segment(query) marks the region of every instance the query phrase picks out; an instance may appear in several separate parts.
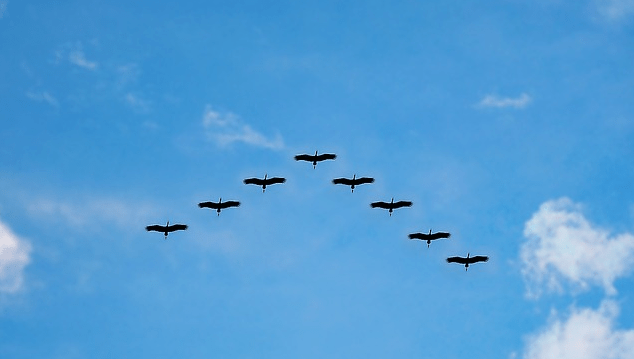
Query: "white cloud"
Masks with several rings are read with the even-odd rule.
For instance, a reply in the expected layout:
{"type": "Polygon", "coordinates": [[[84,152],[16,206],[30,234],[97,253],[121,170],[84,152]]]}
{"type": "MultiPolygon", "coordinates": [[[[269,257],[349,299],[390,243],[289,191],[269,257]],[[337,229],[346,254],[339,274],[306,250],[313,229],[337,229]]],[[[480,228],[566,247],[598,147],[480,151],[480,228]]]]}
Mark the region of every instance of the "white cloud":
{"type": "Polygon", "coordinates": [[[57,99],[46,91],[38,93],[29,91],[26,94],[27,97],[35,101],[41,102],[45,102],[52,106],[57,107],[59,106],[57,99]]]}
{"type": "Polygon", "coordinates": [[[20,290],[23,286],[23,272],[25,267],[30,261],[30,253],[31,247],[29,243],[19,238],[11,231],[9,227],[0,221],[0,293],[14,293],[20,290]]]}
{"type": "Polygon", "coordinates": [[[519,97],[515,98],[504,97],[500,97],[496,95],[487,95],[479,102],[478,107],[491,107],[500,108],[511,107],[519,109],[524,108],[533,100],[527,93],[522,93],[519,97]]]}
{"type": "Polygon", "coordinates": [[[522,246],[520,254],[523,267],[522,272],[527,283],[528,295],[532,297],[539,297],[544,287],[548,291],[563,291],[563,282],[570,284],[577,290],[587,290],[590,284],[602,286],[608,295],[615,295],[614,280],[630,272],[634,265],[634,236],[628,233],[612,236],[605,230],[594,227],[588,222],[580,211],[580,207],[567,198],[546,201],[525,225],[524,234],[527,240],[522,246]]]}
{"type": "Polygon", "coordinates": [[[74,64],[78,66],[89,70],[93,70],[97,68],[97,63],[93,61],[88,61],[85,56],[85,55],[82,50],[78,49],[74,49],[76,50],[72,50],[69,54],[69,61],[74,64]]]}
{"type": "Polygon", "coordinates": [[[208,138],[214,141],[220,146],[226,146],[236,142],[243,142],[250,145],[274,149],[280,149],[284,147],[283,140],[278,133],[274,139],[269,138],[254,130],[248,124],[244,124],[237,115],[229,112],[223,113],[213,110],[211,106],[207,105],[203,116],[203,120],[202,124],[206,131],[208,138]]]}
{"type": "Polygon", "coordinates": [[[619,309],[615,302],[605,299],[598,310],[572,308],[570,316],[564,321],[558,318],[556,313],[553,314],[547,327],[539,333],[528,338],[523,359],[634,359],[634,330],[619,330],[613,328],[614,319],[617,317],[619,309]]]}
{"type": "Polygon", "coordinates": [[[634,0],[595,0],[596,6],[599,13],[602,17],[608,20],[615,21],[621,20],[625,18],[630,15],[634,14],[634,0]]]}
{"type": "Polygon", "coordinates": [[[139,97],[139,96],[132,93],[127,93],[125,96],[125,100],[127,104],[133,108],[136,111],[140,113],[147,113],[151,110],[151,105],[150,101],[148,101],[139,97]]]}

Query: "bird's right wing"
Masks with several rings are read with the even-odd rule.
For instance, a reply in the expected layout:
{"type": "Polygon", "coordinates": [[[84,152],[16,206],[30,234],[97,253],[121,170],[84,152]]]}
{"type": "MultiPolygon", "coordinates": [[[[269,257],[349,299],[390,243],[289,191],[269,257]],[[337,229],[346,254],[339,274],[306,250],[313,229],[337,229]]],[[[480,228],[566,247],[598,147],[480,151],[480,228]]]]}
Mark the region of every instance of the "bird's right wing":
{"type": "Polygon", "coordinates": [[[218,208],[218,204],[214,202],[202,202],[198,204],[199,208],[207,208],[216,209],[218,208]]]}
{"type": "Polygon", "coordinates": [[[223,208],[236,207],[240,206],[240,202],[238,201],[225,201],[227,202],[222,202],[223,208]]]}
{"type": "Polygon", "coordinates": [[[411,239],[419,239],[423,240],[426,239],[427,234],[419,233],[412,233],[407,236],[411,239]]]}
{"type": "Polygon", "coordinates": [[[410,201],[397,201],[399,202],[395,202],[394,205],[395,208],[406,207],[411,207],[413,203],[410,201]]]}
{"type": "Polygon", "coordinates": [[[145,227],[146,231],[154,231],[163,232],[165,229],[165,227],[160,225],[150,225],[145,227]]]}
{"type": "Polygon", "coordinates": [[[175,225],[170,225],[168,228],[169,231],[185,230],[189,227],[187,225],[181,224],[173,224],[175,225]]]}
{"type": "Polygon", "coordinates": [[[472,263],[481,262],[487,262],[489,258],[488,256],[475,256],[470,258],[472,261],[472,263]]]}
{"type": "Polygon", "coordinates": [[[466,264],[466,258],[455,256],[457,257],[449,257],[445,260],[449,263],[455,263],[466,264]]]}
{"type": "Polygon", "coordinates": [[[263,180],[258,178],[246,178],[248,179],[244,179],[243,182],[245,184],[253,184],[261,186],[263,184],[263,180]]]}
{"type": "Polygon", "coordinates": [[[432,239],[447,238],[449,238],[451,236],[450,233],[446,232],[436,232],[431,235],[432,239]]]}
{"type": "Polygon", "coordinates": [[[340,184],[347,185],[349,186],[353,184],[351,179],[346,178],[337,178],[332,180],[333,184],[340,184]]]}
{"type": "Polygon", "coordinates": [[[303,160],[304,161],[308,161],[312,162],[314,156],[309,155],[305,154],[300,154],[302,155],[297,155],[293,158],[297,161],[303,160]]]}
{"type": "Polygon", "coordinates": [[[388,209],[391,207],[389,207],[390,203],[382,202],[378,201],[380,202],[374,202],[369,205],[373,208],[377,208],[388,209]]]}
{"type": "Polygon", "coordinates": [[[337,158],[336,154],[319,154],[321,155],[317,155],[315,158],[316,161],[331,160],[333,160],[337,158]]]}

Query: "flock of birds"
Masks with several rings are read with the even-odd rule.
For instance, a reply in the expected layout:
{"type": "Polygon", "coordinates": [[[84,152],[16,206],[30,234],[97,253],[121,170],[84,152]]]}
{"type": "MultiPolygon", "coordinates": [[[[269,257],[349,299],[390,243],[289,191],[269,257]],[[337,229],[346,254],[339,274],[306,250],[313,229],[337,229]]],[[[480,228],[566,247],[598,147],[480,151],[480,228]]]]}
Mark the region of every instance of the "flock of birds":
{"type": "MultiPolygon", "coordinates": [[[[243,184],[252,184],[261,187],[264,193],[268,185],[285,183],[287,179],[280,177],[268,177],[266,173],[264,178],[248,178],[243,180],[243,184]]],[[[364,184],[369,184],[374,182],[374,178],[366,177],[357,178],[354,174],[352,178],[337,178],[332,180],[332,184],[341,184],[350,187],[353,193],[356,186],[364,184]]],[[[413,203],[410,201],[400,201],[394,202],[393,197],[390,202],[377,201],[370,204],[371,208],[379,208],[388,210],[390,217],[396,208],[411,207],[413,203]]],[[[221,210],[240,206],[240,201],[227,201],[223,202],[221,197],[218,202],[202,202],[198,204],[199,208],[209,208],[215,210],[219,217],[221,210]]],[[[447,232],[440,232],[432,233],[431,228],[429,233],[412,233],[407,236],[411,239],[423,240],[427,242],[428,248],[433,240],[450,238],[451,234],[447,232]]],[[[170,225],[168,220],[166,225],[150,225],[146,227],[146,231],[154,231],[163,233],[166,240],[169,233],[182,230],[186,230],[188,226],[184,224],[174,224],[170,225]]],[[[303,161],[312,162],[314,168],[316,168],[317,163],[326,160],[334,160],[337,156],[334,154],[320,154],[316,151],[314,155],[302,154],[294,156],[295,161],[303,161]]],[[[446,259],[447,263],[458,263],[464,265],[466,270],[468,270],[469,265],[478,262],[487,262],[489,258],[486,256],[479,256],[470,257],[469,252],[466,257],[453,256],[446,259]]]]}

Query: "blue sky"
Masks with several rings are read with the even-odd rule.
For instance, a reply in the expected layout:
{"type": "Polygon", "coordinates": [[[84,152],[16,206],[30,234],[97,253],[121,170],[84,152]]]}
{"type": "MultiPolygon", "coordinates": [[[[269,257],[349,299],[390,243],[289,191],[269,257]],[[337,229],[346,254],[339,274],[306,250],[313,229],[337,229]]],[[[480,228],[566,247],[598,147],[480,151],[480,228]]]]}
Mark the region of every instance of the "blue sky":
{"type": "Polygon", "coordinates": [[[418,1],[310,2],[206,1],[174,2],[71,1],[63,2],[0,0],[0,292],[0,358],[222,357],[241,358],[541,358],[610,359],[634,358],[634,243],[633,158],[634,112],[634,4],[633,0],[531,1],[418,1]],[[189,224],[189,230],[164,236],[144,231],[144,226],[168,221],[189,224]],[[333,151],[339,158],[316,166],[293,161],[294,154],[333,151]],[[407,239],[407,233],[431,230],[452,232],[451,239],[427,244],[407,239]],[[354,189],[332,185],[331,179],[355,175],[376,177],[376,183],[354,189]],[[244,177],[285,176],[288,182],[262,190],[242,184],[244,177]],[[242,201],[241,207],[217,213],[197,208],[196,203],[219,199],[242,201]],[[445,262],[447,256],[490,255],[489,262],[465,269],[445,262]],[[414,201],[414,206],[389,214],[368,204],[392,198],[414,201]]]}

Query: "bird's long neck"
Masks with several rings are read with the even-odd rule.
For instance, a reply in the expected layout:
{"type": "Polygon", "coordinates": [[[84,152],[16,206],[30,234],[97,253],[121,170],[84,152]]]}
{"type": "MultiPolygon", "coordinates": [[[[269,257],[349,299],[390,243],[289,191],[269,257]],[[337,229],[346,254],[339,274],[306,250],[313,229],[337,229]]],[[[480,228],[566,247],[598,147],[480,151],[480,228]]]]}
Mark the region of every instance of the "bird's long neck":
{"type": "Polygon", "coordinates": [[[429,235],[433,234],[432,233],[432,229],[429,230],[429,235]]]}

